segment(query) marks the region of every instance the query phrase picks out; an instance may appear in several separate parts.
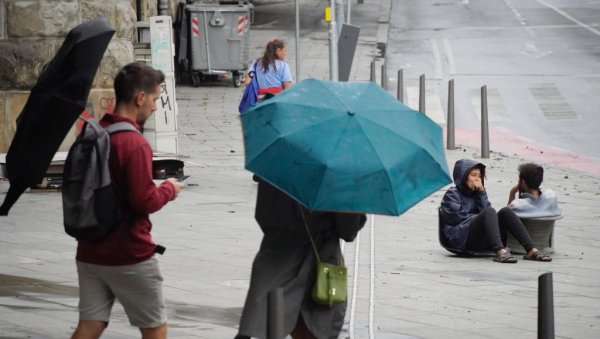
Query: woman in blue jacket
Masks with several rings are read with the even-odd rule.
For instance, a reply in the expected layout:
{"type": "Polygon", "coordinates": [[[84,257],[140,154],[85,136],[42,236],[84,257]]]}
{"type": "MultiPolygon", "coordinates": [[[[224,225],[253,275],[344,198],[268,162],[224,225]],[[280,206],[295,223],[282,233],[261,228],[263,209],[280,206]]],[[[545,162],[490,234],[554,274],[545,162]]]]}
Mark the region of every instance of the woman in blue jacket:
{"type": "Polygon", "coordinates": [[[479,251],[492,249],[496,254],[494,261],[502,263],[516,263],[517,259],[506,250],[507,232],[511,233],[515,238],[527,251],[524,260],[551,261],[550,257],[541,253],[535,246],[522,222],[510,208],[504,207],[497,213],[491,206],[484,187],[485,165],[469,159],[461,159],[456,162],[453,171],[453,178],[456,186],[451,188],[445,193],[441,205],[443,224],[442,233],[450,245],[457,249],[479,251]]]}

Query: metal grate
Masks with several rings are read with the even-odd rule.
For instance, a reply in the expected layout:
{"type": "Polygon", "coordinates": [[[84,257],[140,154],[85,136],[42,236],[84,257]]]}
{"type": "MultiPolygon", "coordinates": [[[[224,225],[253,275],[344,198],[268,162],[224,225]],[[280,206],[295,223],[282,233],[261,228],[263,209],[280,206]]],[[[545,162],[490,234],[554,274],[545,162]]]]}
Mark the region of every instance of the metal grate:
{"type": "Polygon", "coordinates": [[[534,87],[530,87],[529,90],[536,101],[543,114],[549,119],[568,119],[577,118],[577,115],[565,100],[557,87],[553,84],[549,83],[541,84],[534,87]]]}

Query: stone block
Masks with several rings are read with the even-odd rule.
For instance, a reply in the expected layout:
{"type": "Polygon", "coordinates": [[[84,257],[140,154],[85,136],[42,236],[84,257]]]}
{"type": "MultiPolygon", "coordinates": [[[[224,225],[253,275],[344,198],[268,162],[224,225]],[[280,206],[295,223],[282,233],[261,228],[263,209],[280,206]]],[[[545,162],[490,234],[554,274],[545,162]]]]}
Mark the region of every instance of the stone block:
{"type": "Polygon", "coordinates": [[[78,11],[79,7],[78,1],[74,0],[49,1],[43,0],[16,1],[13,0],[6,3],[7,32],[8,38],[56,37],[62,36],[66,36],[69,30],[78,24],[79,15],[78,11]]]}
{"type": "Polygon", "coordinates": [[[149,22],[150,17],[159,15],[158,14],[158,1],[156,0],[143,0],[140,8],[141,16],[137,21],[147,21],[149,22]]]}
{"type": "Polygon", "coordinates": [[[120,39],[113,39],[109,45],[96,75],[94,88],[102,88],[113,89],[113,81],[119,69],[126,64],[134,61],[133,43],[131,41],[120,39]]]}
{"type": "Polygon", "coordinates": [[[134,9],[128,1],[118,1],[116,4],[116,12],[115,21],[116,37],[119,38],[126,39],[133,42],[136,35],[135,21],[137,21],[136,14],[134,9]]]}
{"type": "Polygon", "coordinates": [[[36,82],[43,65],[50,61],[56,51],[62,42],[62,39],[32,39],[30,40],[14,39],[10,40],[0,41],[0,50],[3,50],[0,54],[0,90],[29,90],[36,82]]]}
{"type": "Polygon", "coordinates": [[[16,120],[26,103],[29,96],[29,92],[17,91],[12,92],[4,92],[4,99],[5,103],[4,108],[4,119],[2,120],[4,123],[2,127],[6,144],[6,149],[3,153],[7,151],[16,131],[16,120]]]}
{"type": "Polygon", "coordinates": [[[98,17],[103,16],[107,17],[112,27],[115,28],[116,32],[114,37],[127,39],[133,41],[135,31],[136,13],[130,2],[126,0],[106,0],[102,1],[81,1],[81,17],[83,22],[98,18],[98,17]]]}

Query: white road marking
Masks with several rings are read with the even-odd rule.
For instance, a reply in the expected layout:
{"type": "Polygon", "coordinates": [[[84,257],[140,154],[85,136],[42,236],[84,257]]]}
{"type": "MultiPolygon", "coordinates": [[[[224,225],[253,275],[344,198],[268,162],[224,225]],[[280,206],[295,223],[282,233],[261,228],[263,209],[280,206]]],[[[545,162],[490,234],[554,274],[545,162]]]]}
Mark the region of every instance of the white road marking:
{"type": "Polygon", "coordinates": [[[375,339],[374,314],[374,300],[375,270],[375,258],[374,260],[375,252],[374,233],[375,223],[374,221],[375,217],[372,213],[370,216],[371,221],[370,238],[370,282],[369,305],[369,325],[368,323],[369,331],[369,339],[375,339]]]}
{"type": "Polygon", "coordinates": [[[350,313],[348,329],[350,339],[355,339],[355,320],[356,298],[358,286],[359,257],[360,239],[360,232],[356,235],[355,244],[355,252],[354,265],[353,288],[352,293],[350,313]]]}
{"type": "MultiPolygon", "coordinates": [[[[426,114],[430,119],[439,124],[445,124],[446,120],[445,115],[440,98],[436,90],[428,89],[426,88],[425,104],[426,110],[426,114]]],[[[418,110],[419,94],[419,87],[407,87],[406,90],[407,95],[405,99],[405,104],[415,110],[418,110]]]]}
{"type": "Polygon", "coordinates": [[[441,79],[442,75],[442,64],[441,60],[439,47],[436,39],[431,39],[432,50],[434,59],[434,63],[435,71],[434,75],[435,79],[441,79]]]}
{"type": "Polygon", "coordinates": [[[567,13],[548,3],[542,0],[537,0],[539,3],[553,10],[564,17],[572,21],[578,25],[599,36],[600,36],[600,31],[599,31],[588,25],[578,20],[567,13]]]}
{"type": "Polygon", "coordinates": [[[443,42],[443,44],[445,53],[448,63],[449,71],[448,69],[449,75],[453,75],[456,74],[456,70],[454,58],[452,48],[448,39],[444,37],[443,42]]]}

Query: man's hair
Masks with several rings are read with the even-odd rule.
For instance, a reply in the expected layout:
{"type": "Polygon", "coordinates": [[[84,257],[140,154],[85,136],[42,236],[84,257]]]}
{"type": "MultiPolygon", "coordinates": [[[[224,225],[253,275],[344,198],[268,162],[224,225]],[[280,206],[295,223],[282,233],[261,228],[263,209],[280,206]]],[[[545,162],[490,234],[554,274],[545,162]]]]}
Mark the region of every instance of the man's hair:
{"type": "Polygon", "coordinates": [[[153,68],[141,62],[133,62],[122,67],[119,71],[114,80],[114,84],[116,103],[130,103],[139,91],[143,91],[147,93],[153,92],[157,86],[164,82],[165,77],[162,71],[153,68]]]}
{"type": "Polygon", "coordinates": [[[533,163],[526,163],[520,165],[518,169],[519,171],[519,179],[524,180],[526,185],[531,189],[539,189],[540,186],[543,180],[543,171],[544,173],[543,167],[533,163]]]}

